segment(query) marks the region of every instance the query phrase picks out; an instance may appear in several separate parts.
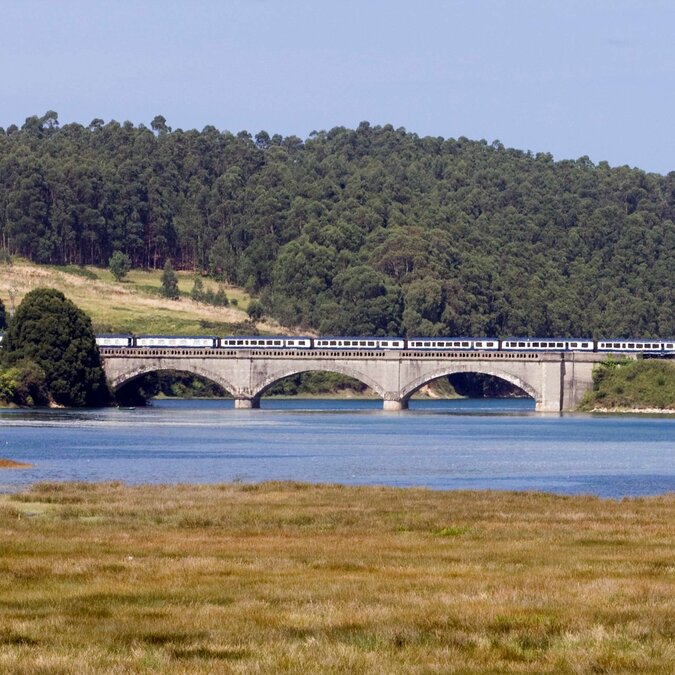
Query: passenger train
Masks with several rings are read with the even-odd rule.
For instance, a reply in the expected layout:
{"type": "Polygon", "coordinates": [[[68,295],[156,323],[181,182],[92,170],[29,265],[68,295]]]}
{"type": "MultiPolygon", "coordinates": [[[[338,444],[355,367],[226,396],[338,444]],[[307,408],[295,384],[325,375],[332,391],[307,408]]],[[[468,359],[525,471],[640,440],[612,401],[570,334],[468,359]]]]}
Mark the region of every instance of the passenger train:
{"type": "Polygon", "coordinates": [[[263,349],[336,350],[480,351],[559,352],[577,352],[642,353],[652,355],[675,356],[675,339],[606,339],[594,340],[587,338],[508,338],[502,339],[486,337],[465,338],[457,337],[414,337],[410,338],[390,337],[362,337],[340,336],[319,337],[297,336],[176,336],[116,334],[96,335],[97,346],[107,348],[145,348],[149,349],[170,348],[182,349],[193,348],[258,350],[263,349]]]}

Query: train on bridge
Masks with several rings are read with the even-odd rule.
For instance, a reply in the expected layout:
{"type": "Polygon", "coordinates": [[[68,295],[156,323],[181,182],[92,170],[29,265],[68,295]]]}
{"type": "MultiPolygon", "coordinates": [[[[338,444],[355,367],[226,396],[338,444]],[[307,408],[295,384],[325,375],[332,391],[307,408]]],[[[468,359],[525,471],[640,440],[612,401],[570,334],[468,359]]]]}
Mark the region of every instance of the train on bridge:
{"type": "Polygon", "coordinates": [[[321,350],[354,350],[475,351],[562,352],[595,352],[644,354],[650,356],[675,357],[675,339],[604,339],[596,340],[585,338],[507,338],[503,339],[483,337],[462,338],[458,337],[361,337],[339,336],[318,337],[300,336],[189,336],[108,334],[95,336],[98,347],[129,349],[135,348],[154,349],[234,349],[255,350],[266,349],[321,350]]]}

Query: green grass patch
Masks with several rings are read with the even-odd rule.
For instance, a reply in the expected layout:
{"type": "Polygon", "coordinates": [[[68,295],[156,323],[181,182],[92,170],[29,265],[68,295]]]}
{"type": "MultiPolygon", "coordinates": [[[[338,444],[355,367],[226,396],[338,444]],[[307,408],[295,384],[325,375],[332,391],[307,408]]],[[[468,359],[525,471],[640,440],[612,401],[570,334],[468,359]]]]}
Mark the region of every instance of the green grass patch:
{"type": "Polygon", "coordinates": [[[640,359],[627,361],[607,361],[597,366],[593,374],[594,382],[593,390],[586,394],[579,409],[589,411],[597,408],[610,409],[659,409],[670,410],[675,409],[675,363],[671,360],[649,359],[640,359]]]}

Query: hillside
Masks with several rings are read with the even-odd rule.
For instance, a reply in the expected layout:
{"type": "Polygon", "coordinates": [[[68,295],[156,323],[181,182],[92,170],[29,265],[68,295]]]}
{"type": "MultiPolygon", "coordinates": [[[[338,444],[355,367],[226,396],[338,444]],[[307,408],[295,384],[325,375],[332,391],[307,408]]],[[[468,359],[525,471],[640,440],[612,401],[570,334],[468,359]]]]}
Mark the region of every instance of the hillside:
{"type": "MultiPolygon", "coordinates": [[[[93,268],[60,268],[36,265],[22,260],[11,264],[0,264],[0,297],[8,310],[10,306],[10,291],[14,293],[16,306],[28,291],[38,287],[50,287],[58,289],[90,316],[96,332],[132,332],[138,334],[168,334],[191,335],[220,333],[225,334],[248,332],[274,333],[289,330],[269,321],[262,321],[256,324],[251,323],[245,310],[250,299],[247,293],[237,287],[224,286],[229,300],[236,302],[238,306],[217,307],[195,302],[188,296],[195,280],[193,275],[186,272],[178,272],[181,299],[176,301],[165,299],[159,294],[161,272],[133,270],[123,282],[115,282],[108,270],[93,268]]],[[[217,290],[218,284],[205,278],[204,283],[206,289],[217,290]]]]}
{"type": "Polygon", "coordinates": [[[323,333],[376,334],[653,336],[675,336],[675,172],[663,176],[587,160],[555,162],[551,156],[507,148],[500,143],[418,136],[403,129],[362,123],[357,129],[338,128],[312,133],[308,139],[222,131],[210,126],[200,131],[171,130],[163,116],[156,117],[148,127],[97,119],[87,126],[60,123],[55,112],[0,130],[0,247],[38,263],[106,266],[115,249],[129,254],[138,269],[161,269],[167,257],[180,269],[200,271],[260,296],[268,314],[283,324],[315,329],[323,333]]]}

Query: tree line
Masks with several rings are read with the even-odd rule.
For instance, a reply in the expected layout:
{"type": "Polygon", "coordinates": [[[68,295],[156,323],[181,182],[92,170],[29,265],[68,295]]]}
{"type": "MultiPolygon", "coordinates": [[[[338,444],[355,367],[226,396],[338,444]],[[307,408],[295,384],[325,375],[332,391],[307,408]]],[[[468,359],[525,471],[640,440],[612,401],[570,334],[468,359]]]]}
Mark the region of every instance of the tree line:
{"type": "Polygon", "coordinates": [[[507,148],[498,142],[422,137],[399,128],[361,123],[357,129],[338,128],[311,133],[307,139],[260,133],[171,129],[161,115],[148,126],[95,119],[87,126],[61,123],[52,111],[0,130],[0,244],[4,250],[39,263],[107,266],[116,251],[126,255],[134,267],[162,268],[170,258],[174,266],[240,285],[259,296],[264,312],[285,324],[316,329],[325,334],[484,335],[532,335],[644,337],[675,336],[675,171],[665,176],[581,159],[554,161],[551,155],[507,148]]]}

